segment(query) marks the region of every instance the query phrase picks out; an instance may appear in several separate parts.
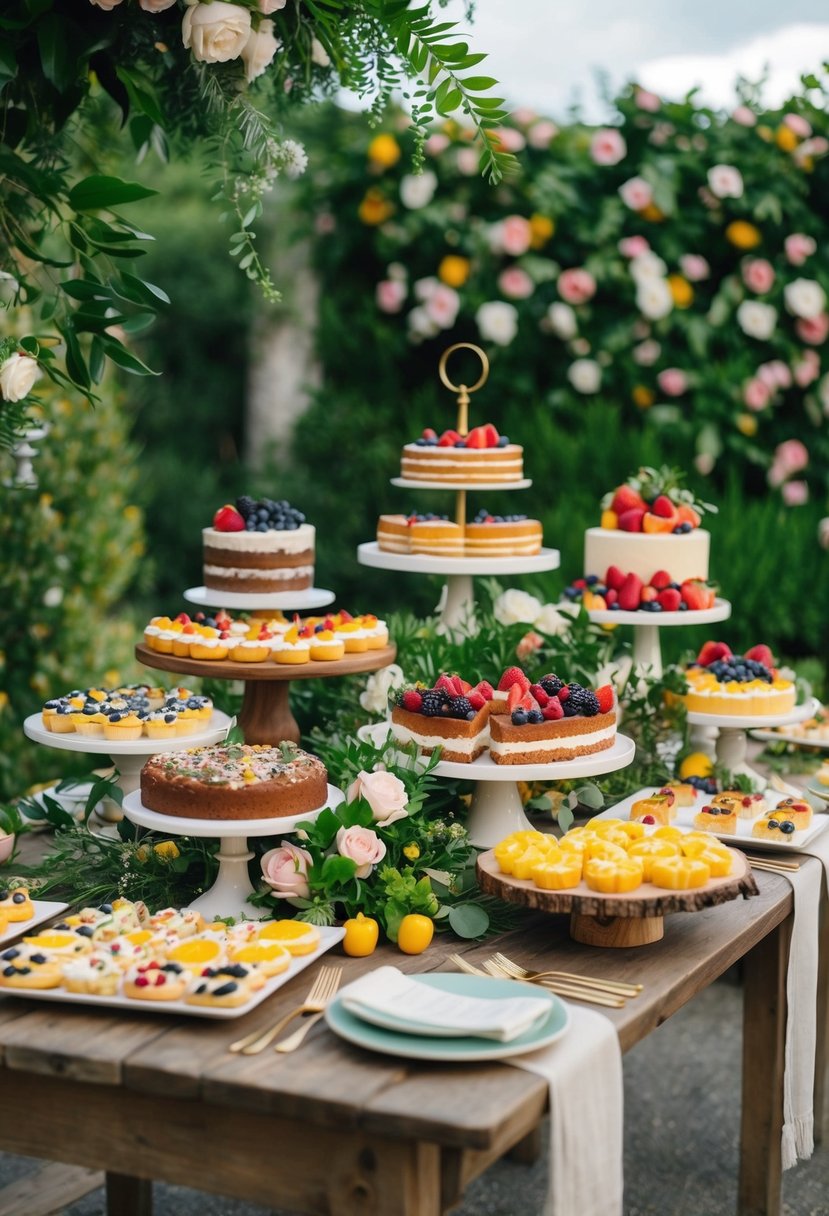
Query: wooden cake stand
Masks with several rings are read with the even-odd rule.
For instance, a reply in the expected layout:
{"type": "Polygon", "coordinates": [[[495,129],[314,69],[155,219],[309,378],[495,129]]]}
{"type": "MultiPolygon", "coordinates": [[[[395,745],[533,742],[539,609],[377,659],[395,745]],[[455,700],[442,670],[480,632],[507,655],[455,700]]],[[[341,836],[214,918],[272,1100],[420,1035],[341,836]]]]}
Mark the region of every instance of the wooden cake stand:
{"type": "Polygon", "coordinates": [[[244,695],[239,720],[246,742],[275,745],[285,740],[300,743],[300,731],[289,707],[289,682],[296,680],[344,676],[372,672],[390,665],[396,657],[396,647],[392,645],[362,653],[346,655],[343,659],[334,661],[309,661],[303,664],[281,664],[271,660],[254,663],[235,662],[231,660],[205,661],[159,653],[140,643],[134,650],[140,663],[152,668],[205,678],[244,681],[244,695]]]}
{"type": "Polygon", "coordinates": [[[606,947],[635,947],[660,940],[664,934],[664,916],[669,913],[696,911],[737,898],[759,894],[747,858],[737,850],[730,849],[733,859],[732,874],[723,878],[713,878],[703,887],[686,891],[665,890],[646,882],[632,892],[615,895],[605,895],[591,890],[584,881],[567,891],[551,891],[540,889],[530,880],[520,880],[501,872],[492,849],[477,858],[477,874],[480,887],[485,893],[537,910],[553,913],[570,912],[570,937],[584,944],[606,947]]]}

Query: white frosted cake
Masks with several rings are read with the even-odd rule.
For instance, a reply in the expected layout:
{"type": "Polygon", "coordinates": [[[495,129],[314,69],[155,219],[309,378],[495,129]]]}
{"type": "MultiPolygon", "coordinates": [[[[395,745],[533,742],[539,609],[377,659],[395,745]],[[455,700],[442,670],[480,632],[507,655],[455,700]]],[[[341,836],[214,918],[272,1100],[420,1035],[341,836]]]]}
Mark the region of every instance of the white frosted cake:
{"type": "Polygon", "coordinates": [[[217,510],[212,526],[203,529],[203,573],[205,586],[212,590],[251,594],[304,590],[314,584],[315,528],[306,522],[303,515],[286,503],[275,503],[268,498],[258,502],[248,498],[239,498],[236,506],[227,505],[217,510]]]}
{"type": "Polygon", "coordinates": [[[682,535],[634,533],[593,526],[585,532],[584,568],[585,574],[596,574],[603,578],[608,568],[613,565],[626,573],[635,573],[645,584],[659,571],[667,571],[678,584],[690,579],[707,581],[709,570],[710,533],[698,528],[682,535]]]}

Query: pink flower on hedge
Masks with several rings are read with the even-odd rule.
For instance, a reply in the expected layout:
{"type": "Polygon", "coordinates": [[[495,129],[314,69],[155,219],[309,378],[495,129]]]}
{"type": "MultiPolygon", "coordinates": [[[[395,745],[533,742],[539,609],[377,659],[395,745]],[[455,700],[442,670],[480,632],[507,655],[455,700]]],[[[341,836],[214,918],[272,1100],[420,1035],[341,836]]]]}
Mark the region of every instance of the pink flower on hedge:
{"type": "Polygon", "coordinates": [[[261,858],[261,869],[265,882],[272,887],[276,898],[308,898],[310,891],[307,879],[308,869],[312,862],[311,853],[286,841],[282,841],[281,846],[267,851],[261,858]]]}
{"type": "Polygon", "coordinates": [[[824,517],[819,521],[818,530],[818,540],[821,548],[829,550],[829,517],[824,517]]]}
{"type": "Polygon", "coordinates": [[[424,301],[424,308],[429,318],[440,327],[446,329],[454,325],[460,306],[460,297],[454,289],[444,284],[438,284],[424,301]]]}
{"type": "Polygon", "coordinates": [[[658,95],[645,89],[637,88],[634,94],[634,100],[636,105],[641,109],[650,112],[657,112],[661,107],[661,100],[658,95]]]}
{"type": "Polygon", "coordinates": [[[748,106],[740,105],[735,108],[731,115],[732,120],[744,127],[751,127],[755,126],[757,122],[757,118],[755,114],[748,106]]]}
{"type": "Polygon", "coordinates": [[[398,280],[388,279],[378,282],[375,291],[377,306],[383,312],[389,314],[400,313],[407,294],[406,284],[398,280]]]}
{"type": "Polygon", "coordinates": [[[805,446],[800,440],[790,439],[778,445],[775,451],[772,464],[768,474],[768,480],[771,485],[778,486],[785,480],[805,469],[809,462],[809,453],[805,446]]]}
{"type": "Polygon", "coordinates": [[[759,366],[757,370],[757,377],[773,392],[779,389],[785,389],[790,387],[792,383],[792,374],[787,365],[781,360],[773,360],[759,366]]]}
{"type": "Polygon", "coordinates": [[[618,164],[625,156],[627,152],[626,142],[620,132],[615,128],[603,128],[596,131],[592,138],[590,148],[590,155],[595,164],[602,166],[612,166],[618,164]]]}
{"type": "Polygon", "coordinates": [[[582,268],[571,268],[561,272],[557,282],[558,293],[565,302],[575,305],[584,303],[594,296],[596,289],[596,282],[592,275],[582,268]]]}
{"type": "Polygon", "coordinates": [[[744,261],[742,268],[742,275],[745,286],[751,291],[760,294],[766,294],[771,288],[775,279],[775,272],[770,262],[761,258],[755,258],[744,261]]]}
{"type": "Polygon", "coordinates": [[[529,274],[520,267],[512,266],[503,270],[498,278],[498,285],[502,294],[511,299],[525,299],[532,295],[534,290],[534,284],[529,274]]]}
{"type": "Polygon", "coordinates": [[[424,145],[424,150],[428,155],[437,156],[450,146],[450,140],[448,136],[441,132],[435,132],[428,137],[424,145]]]}
{"type": "Polygon", "coordinates": [[[515,153],[522,151],[526,145],[526,139],[522,133],[511,127],[498,127],[492,129],[491,133],[498,141],[502,149],[508,152],[515,153]]]}
{"type": "Polygon", "coordinates": [[[744,188],[742,176],[736,167],[728,164],[716,164],[708,171],[707,178],[710,190],[717,199],[732,198],[741,198],[744,188]]]}
{"type": "Polygon", "coordinates": [[[811,345],[822,345],[829,336],[829,314],[824,313],[814,318],[798,318],[795,325],[796,331],[801,340],[811,345]]]}
{"type": "Polygon", "coordinates": [[[520,126],[528,126],[537,120],[538,116],[536,111],[529,107],[518,107],[511,112],[511,118],[513,122],[520,126]]]}
{"type": "Polygon", "coordinates": [[[653,201],[653,189],[643,177],[637,176],[628,180],[620,186],[618,192],[626,206],[635,211],[641,211],[653,201]]]}
{"type": "Polygon", "coordinates": [[[635,362],[641,366],[651,366],[659,359],[661,352],[661,346],[655,339],[647,339],[643,341],[632,350],[632,356],[635,362]]]}
{"type": "Polygon", "coordinates": [[[338,830],[336,837],[337,850],[340,855],[354,861],[357,865],[354,877],[362,879],[368,877],[377,863],[386,856],[386,846],[373,829],[358,826],[344,827],[338,830]]]}
{"type": "Polygon", "coordinates": [[[470,176],[477,175],[479,166],[479,154],[474,147],[461,147],[457,153],[457,167],[459,172],[465,176],[470,176]]]}
{"type": "Polygon", "coordinates": [[[657,382],[662,392],[669,396],[675,397],[680,396],[687,390],[688,385],[687,376],[680,368],[668,368],[660,372],[657,377],[657,382]]]}
{"type": "Polygon", "coordinates": [[[792,233],[784,239],[784,248],[787,259],[793,265],[801,267],[816,250],[816,241],[811,236],[801,233],[792,233]]]}
{"type": "Polygon", "coordinates": [[[782,497],[786,505],[793,506],[803,505],[808,501],[809,493],[808,484],[802,480],[787,481],[782,485],[781,492],[782,497]]]}
{"type": "Polygon", "coordinates": [[[785,126],[801,139],[807,139],[812,133],[812,128],[810,123],[802,116],[796,113],[788,113],[783,117],[782,121],[785,126]]]}
{"type": "Polygon", "coordinates": [[[522,637],[517,646],[515,653],[517,658],[522,661],[541,649],[544,644],[544,638],[535,631],[530,631],[522,637]]]}
{"type": "Polygon", "coordinates": [[[710,277],[710,267],[708,262],[703,256],[696,254],[685,254],[680,257],[679,262],[680,268],[682,273],[689,281],[694,282],[704,281],[710,277]]]}
{"type": "Polygon", "coordinates": [[[520,215],[512,215],[507,217],[497,226],[493,236],[493,241],[501,251],[515,257],[520,256],[529,250],[532,238],[532,230],[529,221],[520,215]]]}
{"type": "Polygon", "coordinates": [[[551,121],[542,119],[532,125],[527,133],[527,141],[531,147],[542,150],[547,149],[558,133],[558,127],[551,121]]]}
{"type": "Polygon", "coordinates": [[[793,366],[792,370],[795,382],[800,388],[806,388],[816,380],[820,374],[820,358],[816,351],[807,348],[801,353],[801,357],[793,366]]]}
{"type": "Polygon", "coordinates": [[[747,380],[743,390],[743,399],[747,407],[754,411],[762,411],[771,401],[772,390],[760,377],[747,380]]]}
{"type": "Polygon", "coordinates": [[[624,256],[633,259],[642,255],[650,251],[650,245],[645,236],[635,235],[630,237],[622,238],[618,243],[618,248],[620,253],[624,256]]]}

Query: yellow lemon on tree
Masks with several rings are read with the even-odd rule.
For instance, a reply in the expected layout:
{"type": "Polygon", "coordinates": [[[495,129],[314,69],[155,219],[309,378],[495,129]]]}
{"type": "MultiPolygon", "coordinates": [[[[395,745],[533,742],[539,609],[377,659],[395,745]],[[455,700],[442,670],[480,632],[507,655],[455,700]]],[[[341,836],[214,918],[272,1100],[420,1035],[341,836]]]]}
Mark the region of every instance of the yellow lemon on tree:
{"type": "Polygon", "coordinates": [[[470,260],[459,255],[446,255],[441,261],[438,268],[438,276],[442,282],[453,288],[458,288],[463,286],[469,278],[470,270],[470,260]]]}
{"type": "Polygon", "coordinates": [[[403,917],[398,930],[397,945],[402,952],[413,955],[422,953],[431,943],[434,932],[434,924],[430,917],[419,914],[409,914],[403,917]]]}
{"type": "Polygon", "coordinates": [[[737,220],[729,224],[725,230],[726,239],[738,249],[752,249],[761,243],[762,237],[758,228],[747,221],[737,220]]]}
{"type": "Polygon", "coordinates": [[[536,249],[542,248],[552,236],[555,230],[555,223],[553,219],[539,213],[534,213],[530,218],[530,223],[531,237],[530,242],[531,248],[536,249]]]}
{"type": "Polygon", "coordinates": [[[367,226],[376,226],[385,222],[394,213],[394,206],[379,189],[373,187],[368,189],[358,208],[358,214],[361,221],[367,226]]]}
{"type": "Polygon", "coordinates": [[[387,133],[380,133],[370,141],[367,151],[368,157],[374,164],[385,168],[389,168],[396,164],[401,156],[401,149],[394,136],[387,133]]]}
{"type": "Polygon", "coordinates": [[[680,763],[679,774],[680,779],[684,781],[691,777],[706,778],[712,776],[714,772],[713,760],[707,754],[700,752],[694,752],[686,756],[680,763]]]}

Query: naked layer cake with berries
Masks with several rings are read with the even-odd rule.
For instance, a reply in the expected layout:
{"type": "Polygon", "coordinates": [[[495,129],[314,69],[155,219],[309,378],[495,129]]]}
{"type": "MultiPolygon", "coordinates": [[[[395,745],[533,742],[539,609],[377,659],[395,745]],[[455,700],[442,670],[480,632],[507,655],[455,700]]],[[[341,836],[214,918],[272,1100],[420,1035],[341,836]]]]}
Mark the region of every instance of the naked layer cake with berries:
{"type": "Polygon", "coordinates": [[[617,716],[614,692],[610,684],[593,691],[575,682],[566,683],[551,672],[533,685],[520,669],[514,668],[507,692],[506,713],[494,712],[490,717],[490,755],[495,764],[541,764],[569,760],[607,750],[613,746],[616,738],[617,716]]]}
{"type": "Polygon", "coordinates": [[[523,447],[510,443],[506,436],[501,436],[492,423],[472,428],[465,436],[452,429],[445,430],[440,436],[431,428],[426,428],[416,441],[403,446],[401,459],[401,475],[405,480],[463,485],[509,484],[523,480],[523,447]]]}
{"type": "Polygon", "coordinates": [[[226,504],[215,513],[211,527],[203,528],[203,574],[205,586],[211,590],[248,594],[283,592],[307,589],[313,585],[315,553],[315,528],[306,522],[304,514],[283,500],[278,502],[271,499],[256,500],[242,495],[234,504],[226,504]]]}
{"type": "Polygon", "coordinates": [[[770,648],[763,644],[752,647],[743,655],[734,655],[727,643],[711,641],[704,644],[694,662],[684,671],[690,690],[682,698],[690,712],[740,717],[751,716],[784,716],[793,710],[796,700],[796,689],[794,683],[780,675],[770,648]]]}
{"type": "Polygon", "coordinates": [[[393,738],[403,744],[415,743],[423,754],[429,755],[439,746],[442,750],[441,759],[461,763],[471,763],[486,750],[489,743],[489,718],[496,701],[493,686],[484,680],[474,686],[457,675],[442,674],[431,688],[410,688],[399,691],[392,707],[391,725],[393,738]]]}
{"type": "Polygon", "coordinates": [[[473,522],[463,525],[451,522],[446,516],[411,514],[380,515],[377,527],[377,542],[379,549],[391,553],[490,558],[530,556],[540,553],[542,545],[542,522],[520,514],[494,515],[482,508],[477,513],[473,522]]]}
{"type": "Polygon", "coordinates": [[[210,820],[233,820],[279,818],[302,814],[323,806],[327,797],[327,772],[321,761],[291,744],[284,743],[278,747],[245,744],[217,745],[151,756],[142,768],[140,782],[142,802],[146,808],[167,815],[210,820]]]}

